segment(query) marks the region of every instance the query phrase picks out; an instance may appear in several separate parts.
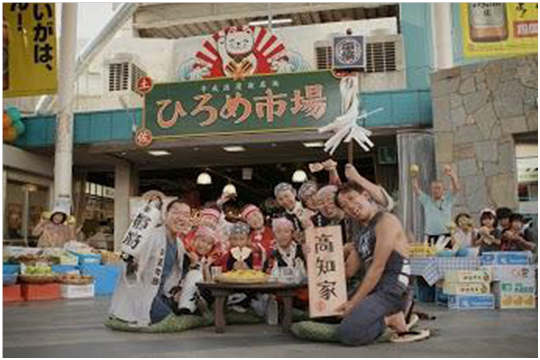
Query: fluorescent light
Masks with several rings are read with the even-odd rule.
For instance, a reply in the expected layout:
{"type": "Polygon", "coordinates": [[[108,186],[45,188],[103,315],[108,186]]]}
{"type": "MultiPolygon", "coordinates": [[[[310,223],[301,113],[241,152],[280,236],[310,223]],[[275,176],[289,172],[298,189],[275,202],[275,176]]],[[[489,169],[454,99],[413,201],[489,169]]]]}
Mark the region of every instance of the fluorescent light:
{"type": "Polygon", "coordinates": [[[170,155],[172,154],[168,151],[164,150],[151,150],[147,152],[150,153],[148,154],[155,156],[165,156],[170,155]]]}
{"type": "Polygon", "coordinates": [[[320,141],[322,142],[304,142],[303,145],[307,148],[315,148],[324,147],[324,142],[320,141]]]}
{"type": "Polygon", "coordinates": [[[198,177],[197,180],[197,184],[200,185],[211,185],[212,183],[212,179],[210,175],[206,172],[202,172],[198,177]]]}
{"type": "MultiPolygon", "coordinates": [[[[272,19],[271,23],[273,25],[288,24],[293,22],[294,21],[290,18],[285,18],[281,19],[272,19]]],[[[268,19],[266,20],[261,20],[253,21],[249,22],[249,25],[252,26],[258,26],[267,25],[269,24],[269,20],[268,19]]]]}
{"type": "Polygon", "coordinates": [[[295,183],[302,183],[306,181],[307,181],[307,175],[305,171],[301,170],[296,170],[293,175],[292,177],[292,181],[295,183]]]}
{"type": "Polygon", "coordinates": [[[245,148],[242,146],[226,146],[222,149],[228,152],[241,152],[245,151],[245,148]]]}

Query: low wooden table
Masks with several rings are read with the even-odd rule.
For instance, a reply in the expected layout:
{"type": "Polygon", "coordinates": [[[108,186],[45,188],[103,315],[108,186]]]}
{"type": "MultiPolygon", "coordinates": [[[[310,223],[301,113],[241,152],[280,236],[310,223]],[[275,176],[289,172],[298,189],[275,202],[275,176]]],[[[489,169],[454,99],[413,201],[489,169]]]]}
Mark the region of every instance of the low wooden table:
{"type": "Polygon", "coordinates": [[[260,284],[216,283],[212,282],[204,282],[196,284],[201,289],[208,289],[215,298],[214,310],[215,314],[215,329],[216,333],[224,333],[226,323],[225,318],[225,303],[227,296],[236,293],[246,291],[252,291],[260,293],[266,293],[273,294],[280,297],[283,301],[283,307],[282,326],[284,331],[288,332],[292,323],[292,304],[295,291],[307,287],[307,284],[287,284],[272,282],[260,284]]]}

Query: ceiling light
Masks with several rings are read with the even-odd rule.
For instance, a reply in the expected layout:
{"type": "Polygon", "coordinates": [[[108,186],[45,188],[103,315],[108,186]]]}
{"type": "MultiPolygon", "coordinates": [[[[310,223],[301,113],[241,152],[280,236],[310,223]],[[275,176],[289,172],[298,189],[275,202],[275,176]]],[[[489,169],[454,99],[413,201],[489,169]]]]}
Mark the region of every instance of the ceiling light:
{"type": "Polygon", "coordinates": [[[304,143],[304,146],[308,148],[308,149],[313,148],[323,148],[324,146],[324,142],[320,141],[316,141],[318,142],[312,142],[304,143]]]}
{"type": "Polygon", "coordinates": [[[237,194],[236,188],[233,184],[229,183],[223,189],[223,193],[226,194],[237,194]]]}
{"type": "Polygon", "coordinates": [[[296,170],[293,175],[292,177],[292,181],[295,183],[302,183],[306,181],[307,181],[307,175],[305,171],[301,170],[296,170]]]}
{"type": "Polygon", "coordinates": [[[212,183],[212,179],[210,175],[206,172],[201,172],[203,173],[200,173],[197,179],[197,184],[200,185],[211,185],[212,183]]]}
{"type": "Polygon", "coordinates": [[[243,168],[242,171],[242,180],[251,180],[252,178],[253,173],[253,169],[251,168],[243,168]]]}
{"type": "Polygon", "coordinates": [[[242,146],[226,146],[222,149],[228,152],[241,152],[245,151],[245,148],[242,146]]]}
{"type": "Polygon", "coordinates": [[[171,154],[171,153],[165,150],[152,150],[147,153],[153,156],[159,157],[164,156],[170,156],[171,154]]]}

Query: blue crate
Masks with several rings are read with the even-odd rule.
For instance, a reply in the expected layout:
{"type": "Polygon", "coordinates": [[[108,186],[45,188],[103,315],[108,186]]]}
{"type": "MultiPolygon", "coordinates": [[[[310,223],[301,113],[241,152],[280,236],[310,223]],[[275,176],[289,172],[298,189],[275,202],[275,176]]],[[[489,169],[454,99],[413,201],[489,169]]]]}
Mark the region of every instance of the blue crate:
{"type": "Polygon", "coordinates": [[[495,299],[493,294],[489,294],[487,295],[448,295],[448,307],[451,309],[469,309],[473,310],[486,309],[495,309],[495,299]]]}
{"type": "Polygon", "coordinates": [[[3,277],[3,286],[7,286],[17,284],[18,274],[5,274],[4,272],[3,277]]]}
{"type": "Polygon", "coordinates": [[[95,291],[95,296],[103,296],[112,295],[117,285],[118,280],[121,273],[121,265],[108,265],[88,264],[84,264],[79,266],[82,275],[89,275],[94,277],[95,291]]]}
{"type": "Polygon", "coordinates": [[[54,265],[51,267],[53,273],[73,273],[80,274],[79,267],[76,265],[54,265]]]}
{"type": "Polygon", "coordinates": [[[101,264],[102,257],[101,254],[79,254],[72,252],[70,252],[76,256],[77,256],[79,265],[88,264],[101,264]]]}
{"type": "Polygon", "coordinates": [[[435,301],[437,305],[446,306],[447,306],[448,302],[448,295],[443,292],[443,288],[441,287],[436,287],[435,292],[435,301]]]}
{"type": "Polygon", "coordinates": [[[17,265],[3,264],[3,274],[6,275],[19,274],[20,272],[20,265],[17,265]]]}
{"type": "Polygon", "coordinates": [[[508,251],[506,252],[486,252],[482,254],[481,261],[481,265],[529,265],[532,261],[532,253],[528,251],[508,251]]]}

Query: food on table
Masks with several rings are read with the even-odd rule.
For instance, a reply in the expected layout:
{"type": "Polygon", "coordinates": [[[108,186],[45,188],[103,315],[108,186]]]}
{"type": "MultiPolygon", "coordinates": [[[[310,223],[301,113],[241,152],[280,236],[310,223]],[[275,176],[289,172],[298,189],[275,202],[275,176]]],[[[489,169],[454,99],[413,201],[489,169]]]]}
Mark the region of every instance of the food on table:
{"type": "Polygon", "coordinates": [[[230,283],[263,283],[268,281],[268,275],[262,272],[249,269],[242,269],[240,270],[234,270],[226,273],[220,274],[215,276],[215,281],[219,282],[230,283]]]}

